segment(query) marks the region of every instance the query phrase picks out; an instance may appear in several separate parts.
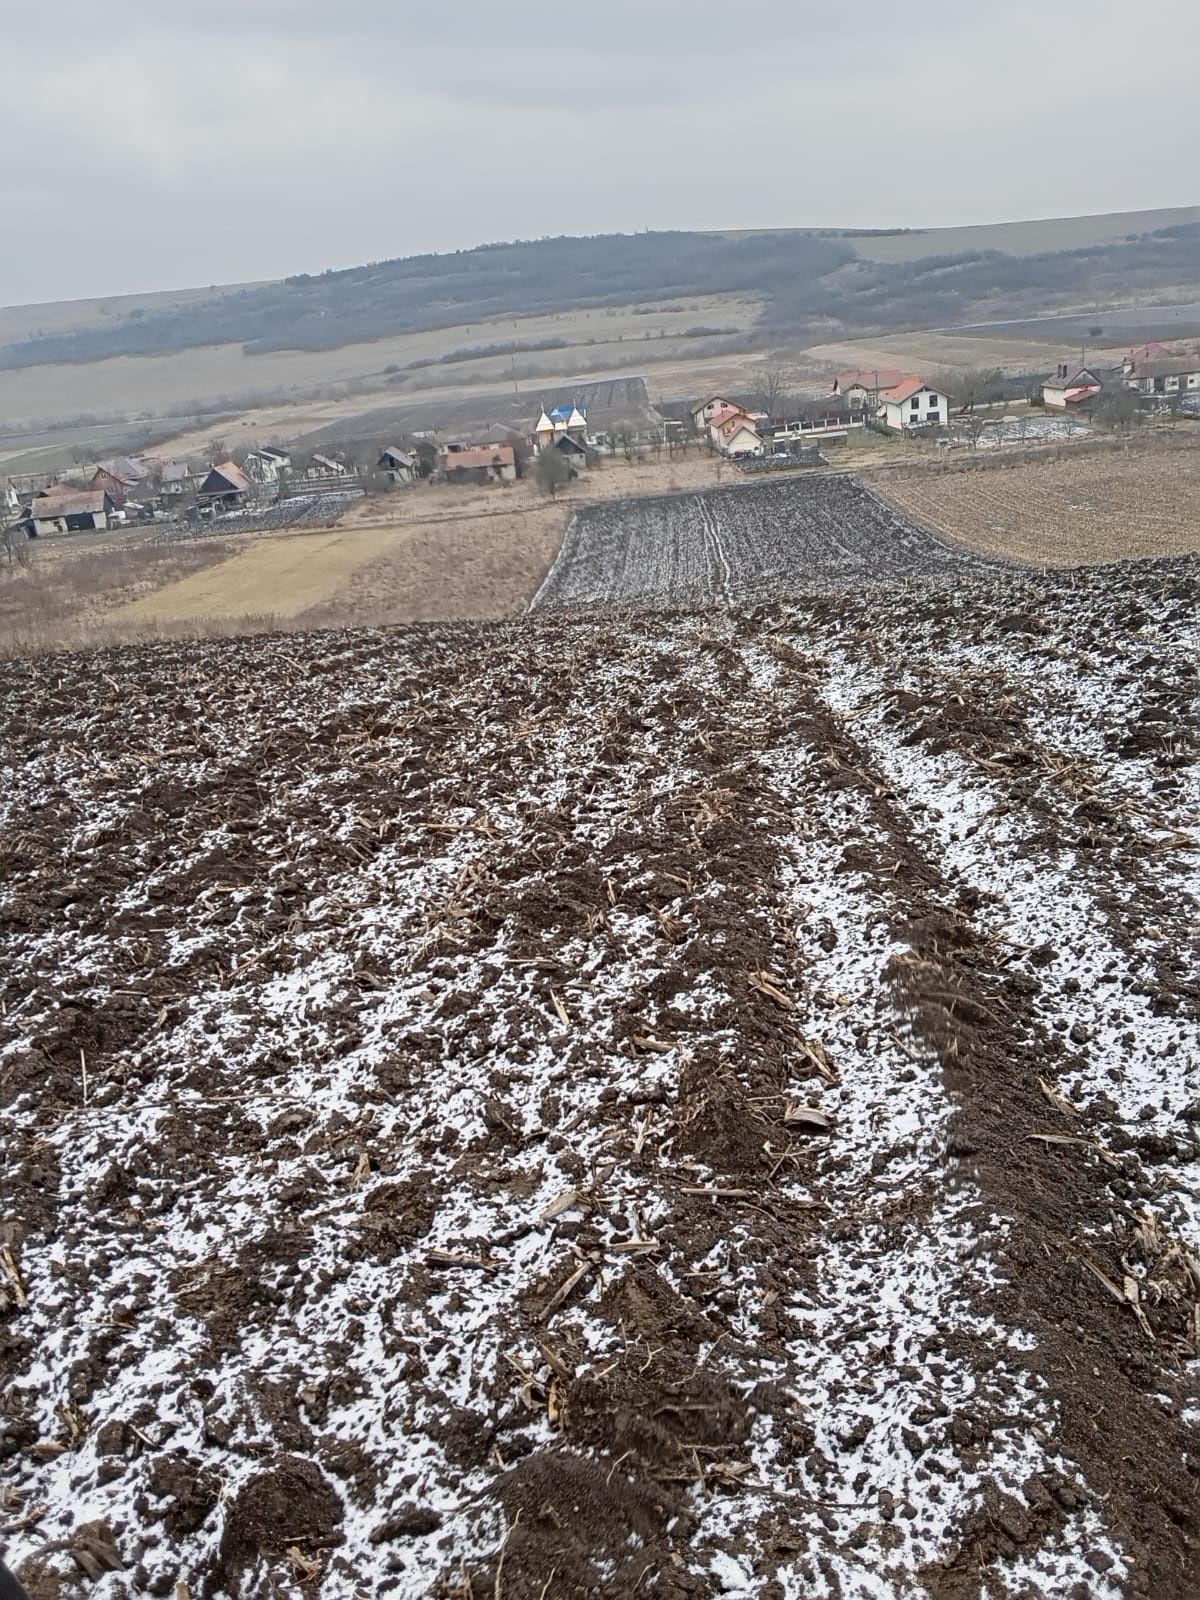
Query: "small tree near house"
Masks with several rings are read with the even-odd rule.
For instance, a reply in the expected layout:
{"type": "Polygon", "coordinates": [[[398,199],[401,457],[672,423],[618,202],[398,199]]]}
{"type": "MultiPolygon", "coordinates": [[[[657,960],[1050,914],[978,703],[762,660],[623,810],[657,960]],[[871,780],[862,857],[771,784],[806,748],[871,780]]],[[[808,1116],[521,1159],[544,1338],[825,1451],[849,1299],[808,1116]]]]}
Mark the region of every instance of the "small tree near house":
{"type": "Polygon", "coordinates": [[[534,465],[534,478],[542,492],[547,493],[553,498],[559,489],[565,485],[573,475],[571,468],[563,456],[557,449],[551,447],[541,451],[536,458],[534,465]]]}
{"type": "Polygon", "coordinates": [[[753,380],[753,394],[760,407],[772,418],[781,416],[789,406],[796,381],[795,373],[789,366],[777,360],[766,360],[755,373],[753,380]]]}
{"type": "Polygon", "coordinates": [[[18,526],[18,519],[21,515],[20,511],[0,503],[0,559],[9,566],[26,566],[29,561],[28,539],[23,529],[18,526]]]}

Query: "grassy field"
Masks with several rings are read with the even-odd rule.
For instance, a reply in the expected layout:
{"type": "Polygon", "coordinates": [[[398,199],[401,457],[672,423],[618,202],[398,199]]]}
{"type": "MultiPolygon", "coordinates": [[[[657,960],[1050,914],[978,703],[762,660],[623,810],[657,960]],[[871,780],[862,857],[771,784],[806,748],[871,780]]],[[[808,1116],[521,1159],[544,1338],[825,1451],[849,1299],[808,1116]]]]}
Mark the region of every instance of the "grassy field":
{"type": "Polygon", "coordinates": [[[252,535],[228,533],[169,542],[147,530],[43,540],[26,547],[27,565],[0,567],[0,656],[165,637],[252,632],[268,627],[348,626],[394,622],[508,617],[522,613],[553,560],[572,509],[586,501],[708,486],[730,478],[730,468],[698,455],[679,462],[612,463],[549,501],[528,481],[504,487],[423,488],[370,498],[353,507],[335,528],[252,535]]]}
{"type": "Polygon", "coordinates": [[[0,414],[10,422],[80,415],[126,415],[234,396],[307,394],[315,388],[370,380],[407,398],[411,392],[458,390],[477,384],[497,384],[511,392],[510,359],[496,355],[447,365],[422,367],[405,376],[404,368],[461,350],[550,339],[565,339],[569,348],[554,351],[515,353],[518,370],[534,364],[540,373],[571,372],[621,364],[636,369],[647,362],[680,359],[712,338],[684,337],[695,327],[749,330],[758,315],[759,301],[736,295],[684,297],[667,305],[607,307],[458,325],[317,351],[281,350],[247,356],[241,344],[212,345],[161,356],[118,357],[64,366],[50,365],[0,371],[0,414]]]}
{"type": "Polygon", "coordinates": [[[900,469],[878,474],[874,484],[895,507],[930,528],[983,553],[1048,566],[1181,554],[1200,549],[1200,428],[1190,428],[1174,439],[1161,436],[1113,452],[1072,447],[1020,462],[990,460],[965,470],[900,469]]]}
{"type": "Polygon", "coordinates": [[[1131,234],[1147,232],[1200,219],[1200,207],[1182,207],[1157,210],[1020,221],[922,230],[853,238],[857,254],[868,260],[902,263],[933,255],[989,250],[1018,255],[1082,248],[1116,242],[1131,234]]]}
{"type": "Polygon", "coordinates": [[[35,335],[106,326],[148,313],[158,313],[198,304],[219,295],[256,286],[248,283],[120,295],[0,307],[0,343],[19,340],[35,335]]]}

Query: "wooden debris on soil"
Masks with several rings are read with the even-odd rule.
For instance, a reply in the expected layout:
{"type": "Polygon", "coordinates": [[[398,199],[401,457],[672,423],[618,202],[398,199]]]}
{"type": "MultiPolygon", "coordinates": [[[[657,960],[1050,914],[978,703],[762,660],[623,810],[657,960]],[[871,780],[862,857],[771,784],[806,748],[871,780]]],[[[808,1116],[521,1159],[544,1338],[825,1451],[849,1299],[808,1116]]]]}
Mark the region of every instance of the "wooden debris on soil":
{"type": "Polygon", "coordinates": [[[818,1132],[827,1132],[833,1127],[835,1119],[819,1107],[796,1100],[788,1100],[785,1105],[783,1120],[787,1125],[818,1132]]]}
{"type": "MultiPolygon", "coordinates": [[[[0,1268],[8,1284],[11,1297],[18,1309],[24,1309],[28,1304],[27,1296],[17,1263],[10,1247],[0,1247],[0,1268]]],[[[3,1297],[0,1297],[0,1307],[3,1307],[3,1297]]]]}

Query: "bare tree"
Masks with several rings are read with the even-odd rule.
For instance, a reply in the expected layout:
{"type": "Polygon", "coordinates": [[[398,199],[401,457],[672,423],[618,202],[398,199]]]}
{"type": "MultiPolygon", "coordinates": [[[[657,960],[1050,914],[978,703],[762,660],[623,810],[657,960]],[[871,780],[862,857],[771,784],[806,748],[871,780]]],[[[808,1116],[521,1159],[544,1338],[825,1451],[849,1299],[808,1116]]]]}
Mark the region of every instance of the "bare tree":
{"type": "Polygon", "coordinates": [[[764,361],[754,374],[752,393],[760,408],[773,418],[782,415],[792,397],[796,382],[796,374],[790,366],[777,360],[771,359],[764,361]]]}
{"type": "Polygon", "coordinates": [[[989,419],[985,413],[970,410],[961,419],[960,426],[972,450],[977,450],[982,434],[989,425],[989,419]]]}
{"type": "Polygon", "coordinates": [[[1099,425],[1115,431],[1127,431],[1137,426],[1142,419],[1138,396],[1134,391],[1122,385],[1105,387],[1097,397],[1093,405],[1093,416],[1099,425]]]}
{"type": "Polygon", "coordinates": [[[979,367],[944,371],[931,380],[933,386],[949,396],[952,404],[964,415],[973,414],[978,406],[990,406],[1004,399],[1004,376],[998,368],[979,367]]]}
{"type": "Polygon", "coordinates": [[[29,559],[28,536],[20,525],[21,511],[6,504],[0,504],[0,554],[9,567],[17,566],[24,567],[28,565],[29,559]]]}

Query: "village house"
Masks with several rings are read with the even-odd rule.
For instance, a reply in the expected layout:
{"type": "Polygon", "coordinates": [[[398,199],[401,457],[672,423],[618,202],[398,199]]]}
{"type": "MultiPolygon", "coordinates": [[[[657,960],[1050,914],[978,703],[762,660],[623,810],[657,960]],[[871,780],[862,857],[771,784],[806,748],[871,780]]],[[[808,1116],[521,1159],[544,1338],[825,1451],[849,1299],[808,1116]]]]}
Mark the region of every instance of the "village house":
{"type": "Polygon", "coordinates": [[[723,448],[723,432],[732,421],[740,418],[753,427],[753,419],[745,408],[733,402],[723,402],[712,414],[706,427],[712,446],[718,450],[723,448]]]}
{"type": "Polygon", "coordinates": [[[1200,354],[1166,355],[1144,359],[1127,359],[1122,367],[1125,386],[1147,396],[1188,393],[1200,390],[1200,354]]]}
{"type": "Polygon", "coordinates": [[[110,497],[115,508],[125,507],[131,491],[136,492],[152,476],[149,464],[139,458],[119,457],[99,462],[90,481],[91,488],[104,490],[110,497]]]}
{"type": "Polygon", "coordinates": [[[1135,363],[1165,359],[1175,354],[1167,346],[1155,341],[1149,341],[1133,348],[1125,357],[1123,365],[1127,374],[1135,363]]]}
{"type": "Polygon", "coordinates": [[[714,395],[688,408],[693,430],[697,433],[703,434],[709,431],[714,419],[719,412],[723,411],[744,413],[744,409],[723,395],[714,395]]]}
{"type": "Polygon", "coordinates": [[[342,478],[349,475],[349,470],[344,460],[319,453],[313,453],[304,475],[307,479],[317,481],[325,479],[342,478]]]}
{"type": "Polygon", "coordinates": [[[115,508],[112,498],[104,488],[78,488],[55,486],[41,492],[32,500],[29,513],[30,530],[34,536],[52,533],[101,530],[106,529],[115,508]]]}
{"type": "Polygon", "coordinates": [[[406,485],[415,482],[418,475],[418,456],[413,452],[407,452],[395,447],[389,447],[382,450],[377,463],[376,470],[394,485],[406,485]]]}
{"type": "Polygon", "coordinates": [[[587,410],[573,403],[569,406],[559,405],[549,411],[543,406],[534,431],[533,442],[534,449],[538,453],[565,436],[586,448],[587,432],[587,410]]]}
{"type": "Polygon", "coordinates": [[[1042,392],[1044,406],[1055,409],[1067,409],[1087,403],[1099,395],[1103,386],[1103,379],[1093,369],[1068,363],[1060,363],[1052,376],[1044,381],[1042,392]]]}
{"type": "Polygon", "coordinates": [[[515,481],[517,475],[515,452],[511,446],[501,445],[477,448],[452,444],[439,452],[439,468],[447,483],[461,484],[515,481]]]}
{"type": "Polygon", "coordinates": [[[715,441],[719,450],[732,458],[741,458],[761,455],[763,451],[762,439],[749,415],[739,410],[720,424],[713,424],[716,430],[715,441]]]}
{"type": "Polygon", "coordinates": [[[269,445],[256,448],[248,452],[243,463],[243,470],[247,477],[260,486],[268,487],[277,485],[282,477],[291,467],[290,453],[283,448],[269,445]]]}
{"type": "Polygon", "coordinates": [[[213,466],[200,484],[197,493],[198,499],[214,509],[231,510],[243,505],[252,487],[251,482],[236,464],[230,460],[213,466]]]}
{"type": "Polygon", "coordinates": [[[841,399],[852,411],[873,415],[877,412],[881,392],[897,387],[905,381],[906,375],[900,369],[871,369],[852,371],[836,374],[833,385],[832,395],[841,399]]]}
{"type": "Polygon", "coordinates": [[[189,498],[193,487],[193,477],[189,464],[185,461],[164,461],[159,470],[159,493],[162,503],[169,508],[176,508],[189,498]]]}
{"type": "Polygon", "coordinates": [[[892,432],[902,433],[944,425],[949,420],[950,398],[919,377],[906,377],[897,384],[881,391],[878,396],[879,407],[876,418],[892,432]]]}

